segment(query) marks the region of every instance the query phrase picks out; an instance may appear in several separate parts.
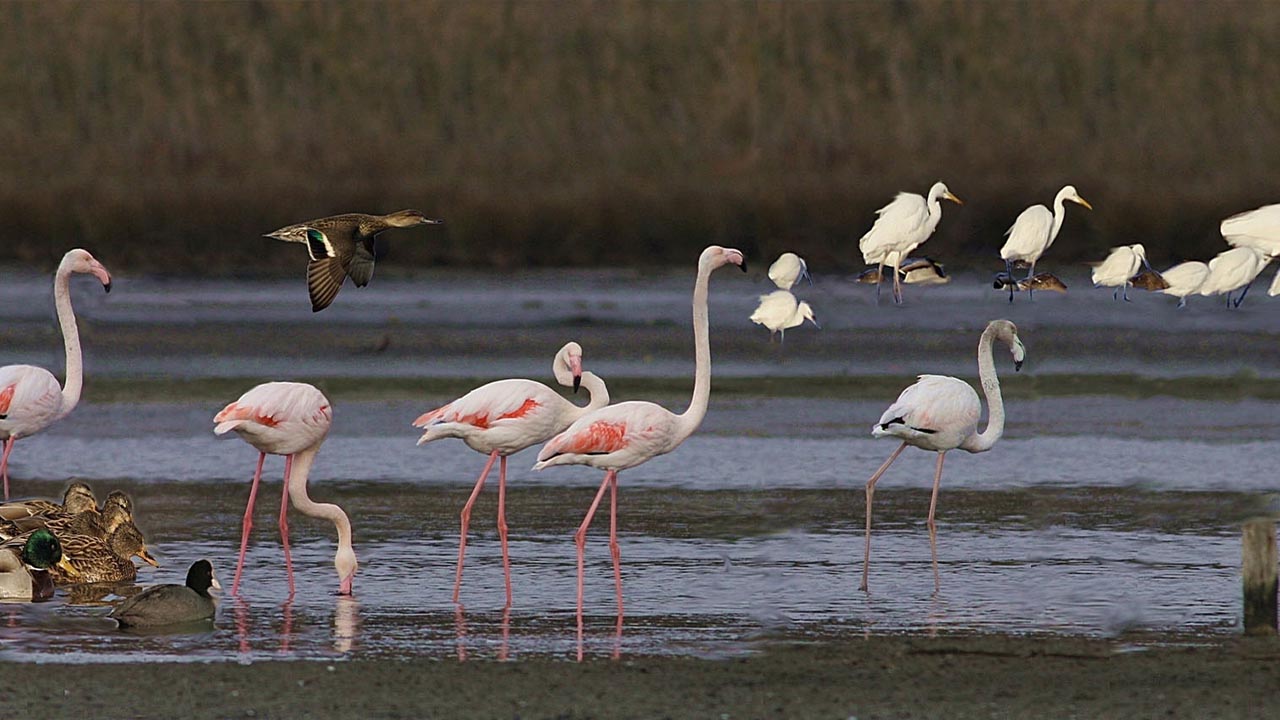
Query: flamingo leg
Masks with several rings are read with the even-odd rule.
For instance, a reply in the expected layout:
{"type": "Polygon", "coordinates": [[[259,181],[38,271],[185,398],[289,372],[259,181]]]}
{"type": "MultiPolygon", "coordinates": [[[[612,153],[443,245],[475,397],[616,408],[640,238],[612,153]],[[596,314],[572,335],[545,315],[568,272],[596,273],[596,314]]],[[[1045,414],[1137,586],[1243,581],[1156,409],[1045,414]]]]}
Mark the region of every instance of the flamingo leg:
{"type": "Polygon", "coordinates": [[[5,440],[3,453],[0,457],[0,476],[3,476],[4,501],[8,502],[10,495],[9,486],[8,465],[9,457],[17,438],[15,435],[11,435],[5,440]]]}
{"type": "Polygon", "coordinates": [[[619,633],[621,629],[621,624],[624,613],[622,590],[622,583],[620,571],[620,548],[617,538],[617,473],[613,472],[610,484],[611,511],[610,522],[610,549],[613,562],[618,613],[619,633]]]}
{"type": "Polygon", "coordinates": [[[497,527],[500,539],[502,553],[506,599],[504,610],[509,611],[512,604],[512,597],[510,567],[508,549],[508,529],[505,512],[505,498],[507,457],[502,455],[500,463],[498,503],[498,514],[497,527]]]}
{"type": "Polygon", "coordinates": [[[242,522],[242,538],[236,570],[230,595],[238,595],[238,586],[240,582],[250,532],[252,525],[252,512],[260,480],[266,454],[261,451],[251,486],[251,490],[242,522]]]}
{"type": "Polygon", "coordinates": [[[868,576],[870,556],[870,543],[872,512],[872,503],[875,484],[908,444],[904,441],[887,459],[866,483],[865,538],[864,565],[860,589],[866,591],[868,587],[868,576]]]}
{"type": "Polygon", "coordinates": [[[609,469],[606,473],[603,481],[591,504],[583,521],[575,534],[575,541],[577,548],[578,574],[577,581],[577,628],[580,641],[583,631],[583,610],[584,567],[585,537],[588,529],[605,491],[609,486],[615,472],[609,469]]]}
{"type": "Polygon", "coordinates": [[[944,460],[946,451],[938,452],[938,458],[932,493],[927,522],[930,541],[932,566],[935,583],[935,596],[940,592],[940,581],[937,557],[935,514],[944,460]]]}
{"type": "Polygon", "coordinates": [[[460,584],[462,575],[467,535],[472,508],[498,455],[497,450],[493,450],[490,454],[487,462],[460,514],[461,522],[458,561],[457,565],[453,598],[454,603],[459,603],[460,584]]]}
{"type": "Polygon", "coordinates": [[[284,486],[282,492],[281,507],[279,517],[279,525],[284,553],[289,592],[289,599],[293,598],[295,591],[291,559],[287,518],[287,512],[289,497],[289,483],[292,467],[293,455],[287,455],[285,462],[284,486]]]}

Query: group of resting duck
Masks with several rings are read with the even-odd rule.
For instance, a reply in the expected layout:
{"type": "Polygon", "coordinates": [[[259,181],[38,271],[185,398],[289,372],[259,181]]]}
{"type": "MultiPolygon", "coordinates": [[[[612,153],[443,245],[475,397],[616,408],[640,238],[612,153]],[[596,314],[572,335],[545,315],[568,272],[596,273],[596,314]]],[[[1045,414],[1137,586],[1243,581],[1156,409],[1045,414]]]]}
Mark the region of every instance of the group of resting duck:
{"type": "MultiPolygon", "coordinates": [[[[100,508],[92,489],[84,482],[73,482],[67,487],[61,504],[47,500],[24,500],[0,504],[0,599],[34,601],[52,597],[55,587],[100,589],[103,595],[116,584],[134,581],[137,577],[134,556],[157,568],[159,564],[148,552],[144,538],[134,521],[132,499],[121,490],[110,491],[100,508]]],[[[185,585],[157,585],[132,595],[117,604],[109,615],[122,627],[146,627],[208,620],[213,617],[215,607],[209,589],[221,589],[208,560],[200,560],[191,566],[185,585]]]]}

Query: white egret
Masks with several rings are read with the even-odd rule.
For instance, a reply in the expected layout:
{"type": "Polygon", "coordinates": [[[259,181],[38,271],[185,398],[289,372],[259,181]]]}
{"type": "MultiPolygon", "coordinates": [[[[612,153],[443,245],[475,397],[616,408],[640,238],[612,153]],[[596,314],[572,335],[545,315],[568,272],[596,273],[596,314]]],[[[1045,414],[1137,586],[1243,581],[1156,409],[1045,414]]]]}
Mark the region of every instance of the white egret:
{"type": "Polygon", "coordinates": [[[785,330],[800,325],[807,319],[820,328],[811,308],[807,302],[799,302],[789,290],[778,290],[760,297],[760,303],[749,319],[769,329],[772,337],[774,333],[780,334],[780,341],[785,340],[785,330]]]}
{"type": "Polygon", "coordinates": [[[1055,196],[1052,213],[1045,205],[1036,204],[1025,209],[1006,232],[1007,240],[1000,251],[1001,258],[1005,260],[1007,272],[1012,273],[1014,261],[1030,264],[1026,279],[1034,277],[1035,265],[1040,256],[1051,246],[1059,232],[1065,216],[1064,201],[1073,202],[1091,210],[1092,205],[1080,197],[1073,185],[1066,185],[1055,196]]]}
{"type": "Polygon", "coordinates": [[[1280,255],[1280,204],[1272,204],[1234,215],[1222,221],[1220,228],[1221,233],[1228,244],[1234,247],[1253,247],[1270,256],[1280,255]]]}
{"type": "Polygon", "coordinates": [[[794,253],[787,252],[780,255],[776,261],[771,265],[767,273],[769,278],[782,290],[790,290],[800,278],[807,279],[812,285],[812,280],[807,269],[807,265],[804,260],[794,253]]]}
{"type": "Polygon", "coordinates": [[[1127,291],[1131,278],[1144,266],[1149,267],[1145,255],[1145,248],[1140,244],[1113,247],[1107,257],[1101,262],[1095,264],[1091,276],[1094,286],[1109,286],[1118,288],[1113,293],[1113,300],[1123,287],[1125,301],[1129,301],[1127,291]]]}
{"type": "Polygon", "coordinates": [[[1199,295],[1210,296],[1224,293],[1229,306],[1239,307],[1250,285],[1272,258],[1267,253],[1253,246],[1241,246],[1221,252],[1208,263],[1208,274],[1198,290],[1199,295]],[[1229,294],[1240,288],[1244,289],[1233,303],[1229,294]]]}
{"type": "Polygon", "coordinates": [[[1187,297],[1198,292],[1209,272],[1208,264],[1198,261],[1188,261],[1170,268],[1162,274],[1169,286],[1159,291],[1179,298],[1178,307],[1185,307],[1187,297]]]}
{"type": "MultiPolygon", "coordinates": [[[[940,197],[960,204],[964,203],[949,191],[944,183],[938,182],[931,187],[927,199],[917,194],[901,192],[888,204],[877,211],[878,217],[872,227],[858,242],[866,264],[877,264],[883,277],[883,267],[888,264],[894,268],[894,293],[895,303],[902,303],[901,288],[898,270],[909,253],[929,238],[936,228],[941,217],[940,197]]],[[[877,283],[877,303],[879,298],[879,283],[877,283]]]]}

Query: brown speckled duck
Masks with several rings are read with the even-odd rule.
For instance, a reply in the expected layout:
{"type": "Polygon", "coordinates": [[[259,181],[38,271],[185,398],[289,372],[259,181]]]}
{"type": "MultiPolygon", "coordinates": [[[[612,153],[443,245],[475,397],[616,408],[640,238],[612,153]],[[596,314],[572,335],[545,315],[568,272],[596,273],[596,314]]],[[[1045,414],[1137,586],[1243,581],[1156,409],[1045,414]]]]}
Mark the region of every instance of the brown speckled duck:
{"type": "Polygon", "coordinates": [[[402,210],[385,215],[372,215],[360,213],[350,213],[321,218],[284,227],[267,234],[265,237],[306,244],[310,257],[307,276],[313,313],[328,307],[349,275],[357,287],[364,287],[372,277],[375,261],[374,242],[377,235],[387,229],[409,227],[425,224],[441,224],[443,220],[427,218],[418,210],[402,210]]]}
{"type": "Polygon", "coordinates": [[[63,553],[70,568],[56,567],[51,570],[55,583],[60,586],[73,584],[130,581],[136,579],[136,569],[130,558],[136,556],[155,567],[160,564],[148,553],[142,534],[132,522],[125,522],[115,529],[106,541],[87,535],[65,535],[60,537],[63,553]]]}

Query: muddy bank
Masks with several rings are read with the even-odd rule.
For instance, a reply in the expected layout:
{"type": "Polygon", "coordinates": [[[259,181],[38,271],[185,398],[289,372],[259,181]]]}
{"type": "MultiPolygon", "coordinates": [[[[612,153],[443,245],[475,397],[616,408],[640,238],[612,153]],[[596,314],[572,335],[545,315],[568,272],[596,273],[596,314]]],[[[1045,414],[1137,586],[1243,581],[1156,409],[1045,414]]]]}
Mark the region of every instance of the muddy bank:
{"type": "Polygon", "coordinates": [[[666,658],[600,659],[581,664],[552,659],[526,659],[517,663],[444,661],[422,658],[409,661],[291,662],[125,665],[78,665],[10,666],[0,677],[0,694],[12,716],[171,717],[678,717],[745,718],[759,717],[898,718],[1079,717],[1104,718],[1167,717],[1259,718],[1280,690],[1280,674],[1273,672],[1280,648],[1273,640],[1232,640],[1215,644],[1131,646],[1116,640],[1050,639],[986,636],[962,638],[875,637],[834,643],[769,645],[751,656],[729,659],[666,658]]]}

